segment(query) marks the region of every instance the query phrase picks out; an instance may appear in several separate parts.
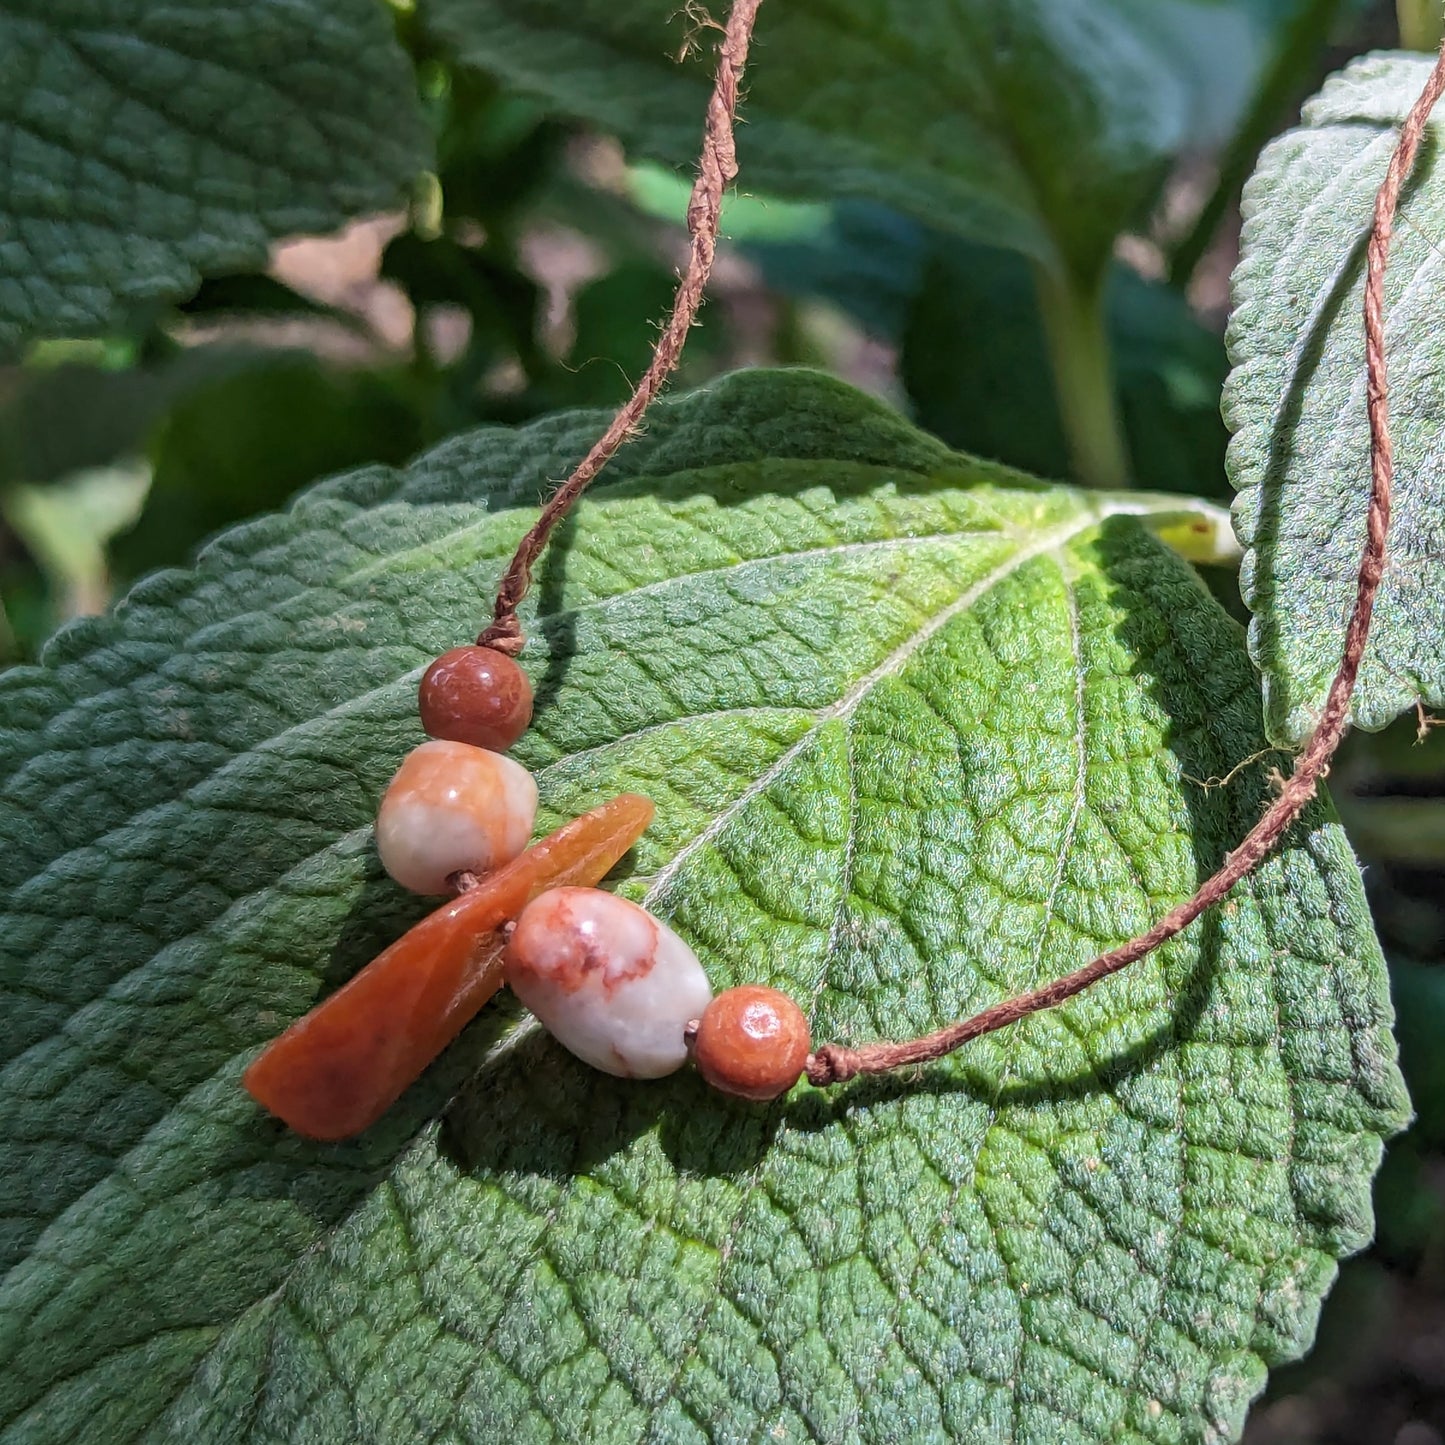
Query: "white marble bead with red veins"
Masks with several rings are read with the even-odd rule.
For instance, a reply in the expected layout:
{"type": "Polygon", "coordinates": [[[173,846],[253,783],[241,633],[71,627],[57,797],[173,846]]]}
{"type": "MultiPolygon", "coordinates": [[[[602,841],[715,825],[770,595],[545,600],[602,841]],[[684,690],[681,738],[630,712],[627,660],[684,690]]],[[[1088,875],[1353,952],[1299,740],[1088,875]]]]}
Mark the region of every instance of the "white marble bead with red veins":
{"type": "Polygon", "coordinates": [[[708,980],[696,956],[676,933],[633,903],[597,889],[563,887],[544,892],[523,911],[508,943],[505,962],[507,980],[522,1002],[563,1046],[586,1062],[607,1073],[630,1078],[657,1078],[677,1070],[688,1058],[683,1030],[703,1013],[712,997],[708,980]]]}
{"type": "Polygon", "coordinates": [[[512,860],[527,846],[533,831],[538,798],[536,783],[527,769],[499,754],[456,741],[433,741],[418,746],[404,760],[383,797],[376,822],[376,842],[384,868],[401,886],[424,895],[450,892],[449,878],[460,870],[484,874],[512,860]]]}

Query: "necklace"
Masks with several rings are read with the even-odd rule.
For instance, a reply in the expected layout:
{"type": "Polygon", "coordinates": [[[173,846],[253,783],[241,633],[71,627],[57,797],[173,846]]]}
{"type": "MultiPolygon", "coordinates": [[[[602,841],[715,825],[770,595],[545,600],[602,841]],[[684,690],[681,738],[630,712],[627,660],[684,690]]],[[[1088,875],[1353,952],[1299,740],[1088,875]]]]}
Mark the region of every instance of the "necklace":
{"type": "Polygon", "coordinates": [[[382,800],[375,831],[383,865],[402,886],[424,893],[456,894],[266,1048],[244,1074],[244,1085],[257,1101],[301,1133],[320,1139],[347,1138],[371,1125],[506,981],[546,1028],[577,1056],[608,1073],[647,1078],[671,1073],[691,1058],[710,1085],[743,1099],[774,1100],[804,1077],[817,1087],[941,1058],[971,1040],[1071,998],[1151,952],[1218,902],[1270,852],[1313,795],[1343,732],[1383,568],[1393,471],[1387,425],[1382,313],[1383,281],[1394,209],[1445,76],[1439,65],[1407,122],[1379,196],[1371,239],[1365,313],[1371,383],[1372,487],[1365,548],[1343,656],[1319,723],[1274,803],[1214,874],[1143,933],[1071,973],[916,1039],[852,1048],[835,1043],[811,1049],[808,1022],[795,1002],[775,989],[744,985],[714,996],[690,947],[658,918],[596,887],[645,830],[654,812],[650,800],[631,793],[612,799],[529,847],[538,794],[530,774],[504,755],[531,723],[532,690],[516,658],[526,641],[516,613],[552,529],[630,435],[676,365],[711,270],[724,190],[737,171],[732,135],[738,93],[759,0],[735,0],[724,33],[688,220],[692,249],[668,320],[638,388],[527,532],[499,583],[493,619],[473,645],[451,649],[428,667],[418,696],[423,725],[432,738],[405,759],[382,800]]]}

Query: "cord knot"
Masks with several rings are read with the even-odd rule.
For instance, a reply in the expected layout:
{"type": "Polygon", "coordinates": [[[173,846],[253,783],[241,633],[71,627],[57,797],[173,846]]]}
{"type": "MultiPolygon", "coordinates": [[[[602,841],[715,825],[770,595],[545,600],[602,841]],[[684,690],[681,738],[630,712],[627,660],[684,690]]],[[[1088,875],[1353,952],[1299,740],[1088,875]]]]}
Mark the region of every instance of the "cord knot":
{"type": "Polygon", "coordinates": [[[490,648],[513,658],[518,657],[525,644],[525,635],[514,612],[509,612],[495,619],[477,638],[477,646],[490,648]]]}
{"type": "Polygon", "coordinates": [[[805,1062],[804,1070],[810,1083],[818,1087],[824,1087],[836,1083],[846,1083],[862,1071],[863,1061],[859,1052],[838,1044],[826,1044],[809,1055],[805,1062]]]}

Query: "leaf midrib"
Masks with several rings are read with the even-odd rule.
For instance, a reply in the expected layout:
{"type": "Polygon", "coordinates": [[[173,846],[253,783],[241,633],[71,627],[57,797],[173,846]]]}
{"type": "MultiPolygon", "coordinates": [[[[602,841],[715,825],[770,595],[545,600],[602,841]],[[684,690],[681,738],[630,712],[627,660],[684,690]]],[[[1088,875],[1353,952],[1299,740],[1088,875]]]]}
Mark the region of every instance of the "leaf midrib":
{"type": "Polygon", "coordinates": [[[846,720],[879,682],[899,672],[919,649],[957,616],[971,608],[989,591],[1033,559],[1058,548],[1113,514],[1107,500],[1091,505],[1082,500],[1080,514],[1069,523],[1037,535],[994,569],[933,615],[893,652],[833,703],[815,711],[815,721],[767,770],[671,859],[651,880],[643,904],[650,907],[659,902],[670,880],[693,853],[716,837],[750,801],[768,788],[803,749],[815,741],[822,727],[832,720],[846,720]]]}

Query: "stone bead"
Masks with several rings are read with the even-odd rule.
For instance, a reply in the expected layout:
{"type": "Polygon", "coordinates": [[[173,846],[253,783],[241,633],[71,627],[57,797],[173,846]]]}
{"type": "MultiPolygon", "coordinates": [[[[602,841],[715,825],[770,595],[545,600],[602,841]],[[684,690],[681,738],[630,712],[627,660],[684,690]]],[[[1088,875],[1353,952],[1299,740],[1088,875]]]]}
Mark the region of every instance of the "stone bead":
{"type": "Polygon", "coordinates": [[[550,886],[596,885],[639,838],[654,814],[651,801],[626,793],[576,818],[426,917],[271,1043],[244,1072],[243,1085],[258,1102],[304,1136],[328,1141],[350,1137],[374,1124],[465,1026],[503,982],[504,925],[550,886]]]}
{"type": "Polygon", "coordinates": [[[508,945],[505,964],[507,980],[521,1001],[562,1045],[582,1060],[607,1073],[630,1078],[657,1078],[677,1070],[686,1060],[685,1026],[701,1015],[712,997],[708,980],[695,954],[672,930],[633,903],[600,890],[563,887],[546,892],[523,910],[508,945]]]}
{"type": "Polygon", "coordinates": [[[800,1078],[811,1047],[809,1023],[794,999],[771,987],[748,985],[731,988],[715,997],[701,1016],[692,1045],[695,1064],[706,1081],[720,1091],[756,1101],[771,1100],[788,1091],[800,1078]]]}
{"type": "Polygon", "coordinates": [[[423,728],[432,737],[499,751],[509,748],[522,736],[531,721],[534,695],[526,674],[512,658],[492,648],[470,645],[454,648],[438,657],[428,668],[419,686],[418,703],[423,728]]]}
{"type": "Polygon", "coordinates": [[[512,860],[526,847],[533,830],[538,796],[535,782],[527,769],[499,754],[453,741],[432,741],[415,748],[402,763],[382,799],[376,823],[376,843],[384,868],[401,886],[424,895],[450,892],[449,877],[462,870],[483,874],[512,860]]]}

